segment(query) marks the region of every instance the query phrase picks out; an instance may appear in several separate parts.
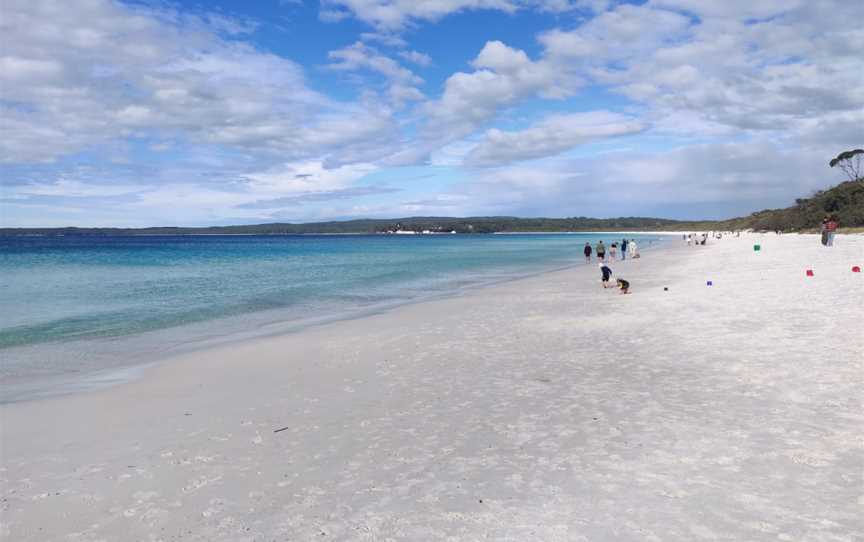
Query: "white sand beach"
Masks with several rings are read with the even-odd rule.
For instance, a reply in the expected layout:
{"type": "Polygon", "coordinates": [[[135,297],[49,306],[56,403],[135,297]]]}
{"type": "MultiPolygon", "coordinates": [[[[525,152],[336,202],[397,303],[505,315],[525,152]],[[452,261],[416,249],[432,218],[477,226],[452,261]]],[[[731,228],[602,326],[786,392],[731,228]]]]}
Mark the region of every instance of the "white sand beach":
{"type": "Polygon", "coordinates": [[[864,273],[852,273],[852,265],[864,266],[864,235],[841,235],[829,250],[813,235],[753,235],[689,247],[676,239],[668,249],[645,252],[640,260],[612,263],[615,274],[632,282],[632,295],[602,289],[595,264],[475,290],[458,297],[404,306],[386,313],[184,355],[153,368],[139,380],[100,391],[2,406],[2,425],[2,537],[11,542],[81,541],[486,540],[533,541],[864,541],[864,273]]]}

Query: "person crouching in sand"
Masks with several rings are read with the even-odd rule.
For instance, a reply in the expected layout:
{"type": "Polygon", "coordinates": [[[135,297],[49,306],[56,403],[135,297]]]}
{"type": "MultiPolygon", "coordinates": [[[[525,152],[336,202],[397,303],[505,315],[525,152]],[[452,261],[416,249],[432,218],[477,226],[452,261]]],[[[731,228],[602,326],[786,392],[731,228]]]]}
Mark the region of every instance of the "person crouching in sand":
{"type": "Polygon", "coordinates": [[[630,283],[626,280],[620,278],[616,280],[616,284],[619,289],[621,294],[629,294],[630,283]]]}
{"type": "Polygon", "coordinates": [[[607,288],[610,279],[612,275],[612,269],[605,263],[600,263],[599,266],[601,271],[602,277],[601,277],[603,288],[607,288]]]}

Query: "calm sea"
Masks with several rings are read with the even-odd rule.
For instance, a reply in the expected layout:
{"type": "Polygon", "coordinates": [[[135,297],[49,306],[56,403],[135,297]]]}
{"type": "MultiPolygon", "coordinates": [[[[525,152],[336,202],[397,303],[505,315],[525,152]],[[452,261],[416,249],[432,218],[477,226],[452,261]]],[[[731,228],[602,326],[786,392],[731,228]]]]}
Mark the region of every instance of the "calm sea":
{"type": "MultiPolygon", "coordinates": [[[[124,236],[0,237],[0,374],[0,401],[9,401],[90,387],[126,378],[117,369],[139,366],[169,354],[224,341],[284,331],[318,321],[348,317],[430,297],[451,294],[465,288],[581,263],[581,248],[587,240],[611,242],[621,236],[591,234],[533,235],[337,236],[124,236]]],[[[641,251],[660,241],[658,236],[636,236],[641,251]]]]}

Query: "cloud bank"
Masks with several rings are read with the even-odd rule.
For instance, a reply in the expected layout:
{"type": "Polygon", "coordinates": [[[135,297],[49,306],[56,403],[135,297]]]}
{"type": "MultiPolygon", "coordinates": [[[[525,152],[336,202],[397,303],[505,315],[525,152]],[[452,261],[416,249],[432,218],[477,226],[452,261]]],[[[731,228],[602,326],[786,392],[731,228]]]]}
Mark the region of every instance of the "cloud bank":
{"type": "Polygon", "coordinates": [[[725,216],[781,205],[840,179],[824,163],[842,149],[863,146],[864,89],[861,83],[864,4],[837,0],[769,1],[652,0],[640,5],[596,1],[482,0],[323,0],[318,13],[322,33],[345,33],[317,62],[270,50],[257,37],[263,21],[157,3],[156,7],[99,0],[69,2],[7,0],[0,12],[0,116],[5,134],[0,140],[3,225],[149,225],[155,223],[197,224],[284,219],[307,220],[404,213],[574,215],[659,214],[672,217],[725,216]],[[482,45],[460,51],[458,62],[415,42],[417,33],[441,31],[444,40],[449,23],[468,16],[480,24],[490,12],[545,22],[526,30],[534,48],[519,47],[477,23],[482,45]],[[419,167],[434,180],[409,181],[419,167]]]}

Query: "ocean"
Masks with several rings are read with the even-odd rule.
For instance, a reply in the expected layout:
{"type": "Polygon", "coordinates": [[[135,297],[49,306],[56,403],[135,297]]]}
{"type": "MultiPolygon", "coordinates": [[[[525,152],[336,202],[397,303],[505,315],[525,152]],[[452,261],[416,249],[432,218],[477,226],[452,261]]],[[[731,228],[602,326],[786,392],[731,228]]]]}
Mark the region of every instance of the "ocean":
{"type": "MultiPolygon", "coordinates": [[[[1,236],[0,248],[0,403],[92,388],[127,379],[136,370],[171,354],[244,338],[285,332],[328,320],[353,317],[436,296],[453,295],[465,289],[583,263],[582,247],[586,241],[620,242],[621,235],[589,234],[527,234],[523,235],[463,235],[143,236],[1,236]]],[[[641,251],[657,245],[663,236],[627,235],[636,238],[641,251]]]]}

